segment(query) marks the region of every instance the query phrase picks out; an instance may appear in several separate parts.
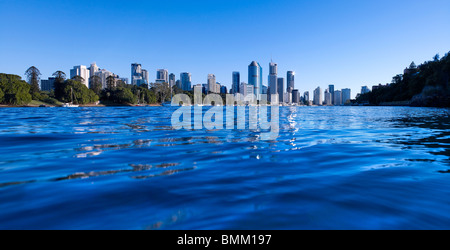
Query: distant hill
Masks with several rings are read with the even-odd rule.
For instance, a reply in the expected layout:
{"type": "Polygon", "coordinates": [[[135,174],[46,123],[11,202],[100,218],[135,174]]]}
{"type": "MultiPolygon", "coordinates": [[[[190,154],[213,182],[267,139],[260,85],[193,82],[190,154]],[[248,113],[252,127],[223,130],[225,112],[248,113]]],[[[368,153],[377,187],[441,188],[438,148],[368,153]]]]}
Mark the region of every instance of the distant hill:
{"type": "Polygon", "coordinates": [[[357,98],[357,102],[372,105],[389,105],[389,103],[407,103],[411,106],[434,107],[450,107],[450,87],[449,83],[450,75],[450,60],[449,53],[440,59],[438,55],[434,56],[434,60],[426,62],[418,66],[413,62],[409,67],[405,69],[403,73],[393,77],[392,83],[384,86],[378,86],[371,92],[361,95],[357,98]]]}

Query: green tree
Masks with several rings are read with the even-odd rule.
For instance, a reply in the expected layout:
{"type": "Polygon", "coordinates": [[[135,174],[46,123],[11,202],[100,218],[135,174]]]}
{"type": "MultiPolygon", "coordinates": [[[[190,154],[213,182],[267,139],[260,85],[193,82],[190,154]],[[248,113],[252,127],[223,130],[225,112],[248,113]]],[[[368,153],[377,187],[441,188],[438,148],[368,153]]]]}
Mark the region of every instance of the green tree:
{"type": "Polygon", "coordinates": [[[134,95],[130,89],[122,87],[117,87],[115,91],[114,92],[114,102],[124,104],[135,104],[137,101],[137,97],[134,95]]]}
{"type": "Polygon", "coordinates": [[[111,75],[106,78],[106,88],[111,91],[113,91],[115,89],[116,85],[116,78],[113,76],[111,75]]]}
{"type": "Polygon", "coordinates": [[[32,66],[26,70],[25,74],[27,78],[28,83],[31,85],[30,92],[30,93],[34,99],[36,97],[39,98],[40,89],[39,86],[40,77],[41,73],[40,72],[35,66],[32,66]]]}
{"type": "Polygon", "coordinates": [[[72,80],[76,81],[80,83],[85,84],[85,79],[82,77],[78,75],[74,75],[76,76],[72,77],[72,80]]]}
{"type": "Polygon", "coordinates": [[[0,88],[3,93],[2,103],[13,105],[21,105],[28,104],[32,99],[30,92],[31,88],[29,84],[21,79],[21,77],[16,75],[0,74],[0,88]]]}
{"type": "Polygon", "coordinates": [[[158,102],[162,103],[166,101],[170,95],[170,88],[168,84],[166,83],[151,83],[151,90],[153,90],[154,91],[156,96],[157,96],[158,102]]]}
{"type": "Polygon", "coordinates": [[[90,76],[90,84],[89,88],[97,95],[100,96],[102,91],[102,85],[101,78],[99,76],[95,75],[94,74],[91,78],[90,76]]]}
{"type": "Polygon", "coordinates": [[[65,84],[66,74],[62,71],[57,71],[53,73],[54,78],[55,76],[54,91],[54,95],[56,99],[61,100],[63,99],[64,95],[65,84]]]}

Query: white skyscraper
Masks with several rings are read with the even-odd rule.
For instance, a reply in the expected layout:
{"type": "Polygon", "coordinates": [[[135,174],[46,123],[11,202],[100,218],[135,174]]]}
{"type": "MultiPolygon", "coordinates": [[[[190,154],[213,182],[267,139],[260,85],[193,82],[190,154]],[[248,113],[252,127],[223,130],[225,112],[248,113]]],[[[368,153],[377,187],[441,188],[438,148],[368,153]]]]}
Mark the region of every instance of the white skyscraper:
{"type": "Polygon", "coordinates": [[[216,88],[216,78],[214,74],[208,74],[207,81],[208,91],[212,93],[217,93],[216,88]]]}
{"type": "Polygon", "coordinates": [[[314,105],[322,105],[322,99],[323,101],[322,95],[322,91],[320,87],[318,87],[314,90],[314,94],[313,101],[314,105]]]}
{"type": "Polygon", "coordinates": [[[324,95],[324,105],[332,105],[332,95],[329,90],[330,89],[326,89],[324,95]]]}
{"type": "Polygon", "coordinates": [[[70,70],[70,78],[74,78],[75,76],[79,76],[83,78],[83,82],[82,83],[87,87],[89,87],[89,83],[90,73],[89,69],[87,69],[87,67],[83,65],[78,65],[80,66],[74,66],[74,68],[70,70]]]}
{"type": "Polygon", "coordinates": [[[89,69],[90,71],[90,77],[94,76],[96,72],[100,71],[99,70],[99,67],[97,66],[95,62],[91,64],[89,69]]]}

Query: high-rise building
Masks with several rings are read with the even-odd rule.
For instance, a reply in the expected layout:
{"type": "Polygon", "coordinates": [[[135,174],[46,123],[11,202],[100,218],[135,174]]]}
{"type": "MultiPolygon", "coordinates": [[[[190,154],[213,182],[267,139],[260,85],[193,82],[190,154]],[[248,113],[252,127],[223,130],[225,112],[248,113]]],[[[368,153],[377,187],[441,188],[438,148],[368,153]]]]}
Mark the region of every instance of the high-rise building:
{"type": "MultiPolygon", "coordinates": [[[[300,95],[299,90],[295,89],[293,89],[291,93],[292,95],[292,103],[297,104],[300,102],[300,95]]],[[[309,94],[308,95],[309,97],[309,94]]]]}
{"type": "Polygon", "coordinates": [[[362,86],[361,90],[361,94],[365,94],[370,92],[370,88],[369,90],[368,86],[362,86]]]}
{"type": "Polygon", "coordinates": [[[191,74],[187,72],[184,72],[180,74],[180,78],[181,82],[182,90],[186,91],[190,91],[191,89],[191,85],[192,81],[191,78],[191,74]]]}
{"type": "Polygon", "coordinates": [[[242,82],[240,86],[241,93],[240,91],[240,93],[245,97],[249,95],[254,94],[254,86],[250,84],[245,84],[247,83],[242,82]]]}
{"type": "Polygon", "coordinates": [[[343,104],[342,101],[342,92],[338,90],[334,91],[334,103],[332,103],[336,106],[339,106],[343,104]]]}
{"type": "MultiPolygon", "coordinates": [[[[269,98],[273,103],[275,100],[272,100],[272,95],[278,95],[278,90],[277,73],[277,64],[272,62],[269,65],[269,69],[268,84],[269,92],[268,94],[270,95],[269,98]]],[[[278,98],[278,102],[280,100],[279,96],[278,98]]]]}
{"type": "Polygon", "coordinates": [[[216,90],[216,78],[214,74],[208,74],[207,81],[208,87],[208,91],[211,93],[217,93],[216,90]]]}
{"type": "Polygon", "coordinates": [[[143,69],[142,70],[142,78],[145,84],[149,84],[149,72],[147,70],[143,69]]]}
{"type": "Polygon", "coordinates": [[[277,90],[279,97],[279,103],[283,103],[285,102],[284,97],[284,78],[278,78],[277,81],[277,86],[278,90],[277,90]]]}
{"type": "Polygon", "coordinates": [[[90,77],[94,76],[96,72],[100,71],[99,70],[99,67],[97,66],[95,62],[93,64],[92,62],[89,68],[90,72],[90,77]]]}
{"type": "Polygon", "coordinates": [[[107,87],[107,81],[106,79],[110,76],[116,76],[113,73],[105,69],[101,69],[96,72],[95,75],[100,77],[102,85],[102,89],[108,88],[107,87]]]}
{"type": "Polygon", "coordinates": [[[236,71],[232,73],[232,94],[235,94],[240,93],[240,72],[236,72],[236,71]]]}
{"type": "Polygon", "coordinates": [[[223,94],[227,94],[227,87],[225,86],[221,86],[220,89],[220,93],[223,94]]]}
{"type": "Polygon", "coordinates": [[[183,89],[182,85],[181,80],[176,80],[176,87],[181,90],[183,89]]]}
{"type": "Polygon", "coordinates": [[[75,76],[79,76],[83,78],[82,84],[83,84],[87,87],[89,87],[89,83],[90,73],[89,69],[85,66],[84,65],[80,65],[78,66],[74,66],[73,69],[70,70],[70,77],[71,79],[75,77],[75,76]]]}
{"type": "Polygon", "coordinates": [[[49,91],[54,90],[54,84],[56,80],[57,79],[53,77],[49,77],[48,80],[41,80],[41,84],[40,89],[43,91],[49,91]]]}
{"type": "Polygon", "coordinates": [[[156,81],[154,82],[163,83],[168,83],[169,81],[168,70],[164,69],[158,69],[156,73],[156,81]]]}
{"type": "Polygon", "coordinates": [[[132,63],[134,64],[131,64],[131,84],[139,86],[143,84],[149,84],[149,75],[147,70],[142,69],[142,68],[141,64],[136,63],[132,63]]]}
{"type": "Polygon", "coordinates": [[[295,72],[293,71],[287,71],[287,91],[288,93],[292,93],[293,89],[294,91],[295,85],[295,72]]]}
{"type": "Polygon", "coordinates": [[[176,78],[175,74],[171,73],[169,76],[169,86],[172,87],[176,85],[176,78]]]}
{"type": "Polygon", "coordinates": [[[333,106],[334,104],[334,96],[335,86],[331,84],[328,89],[330,94],[331,94],[331,100],[333,106]]]}
{"type": "Polygon", "coordinates": [[[248,70],[248,76],[249,84],[254,86],[254,91],[255,95],[257,98],[257,100],[260,100],[261,91],[262,87],[262,67],[255,61],[254,61],[249,65],[248,70]]]}
{"type": "Polygon", "coordinates": [[[347,89],[342,89],[342,104],[345,104],[351,100],[351,89],[345,88],[347,89]]]}
{"type": "Polygon", "coordinates": [[[332,105],[332,95],[329,90],[330,89],[326,89],[324,93],[324,105],[332,105]]]}
{"type": "Polygon", "coordinates": [[[310,100],[310,98],[309,91],[305,91],[307,92],[304,92],[304,98],[303,96],[304,101],[308,104],[310,100]]]}
{"type": "Polygon", "coordinates": [[[317,87],[314,91],[313,101],[314,105],[322,105],[322,99],[323,101],[322,95],[322,91],[320,87],[317,87]]]}

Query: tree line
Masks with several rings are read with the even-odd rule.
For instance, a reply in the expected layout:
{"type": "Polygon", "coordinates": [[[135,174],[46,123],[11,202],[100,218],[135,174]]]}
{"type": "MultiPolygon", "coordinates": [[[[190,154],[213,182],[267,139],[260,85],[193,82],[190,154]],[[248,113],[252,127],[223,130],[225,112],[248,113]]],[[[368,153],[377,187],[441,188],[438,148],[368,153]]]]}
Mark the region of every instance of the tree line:
{"type": "Polygon", "coordinates": [[[139,86],[127,84],[113,76],[106,77],[106,86],[102,86],[102,81],[100,77],[95,75],[87,79],[89,88],[84,82],[87,81],[80,76],[76,76],[69,80],[63,71],[57,71],[51,75],[55,78],[53,91],[41,91],[39,87],[40,77],[41,73],[34,65],[25,71],[26,81],[22,79],[20,76],[0,73],[0,104],[15,105],[25,105],[34,100],[54,105],[60,103],[89,104],[96,103],[100,100],[103,104],[110,105],[151,104],[162,103],[166,101],[170,101],[171,90],[167,83],[159,83],[143,84],[139,86]]]}
{"type": "Polygon", "coordinates": [[[387,103],[402,102],[408,102],[412,106],[448,107],[450,107],[450,87],[449,83],[450,75],[450,58],[448,52],[444,57],[440,58],[439,55],[434,56],[433,60],[425,62],[418,67],[413,61],[409,67],[405,69],[403,74],[399,74],[394,76],[390,84],[373,89],[371,92],[360,95],[357,99],[357,103],[367,103],[370,105],[382,105],[387,103]]]}

